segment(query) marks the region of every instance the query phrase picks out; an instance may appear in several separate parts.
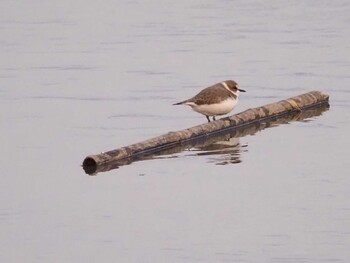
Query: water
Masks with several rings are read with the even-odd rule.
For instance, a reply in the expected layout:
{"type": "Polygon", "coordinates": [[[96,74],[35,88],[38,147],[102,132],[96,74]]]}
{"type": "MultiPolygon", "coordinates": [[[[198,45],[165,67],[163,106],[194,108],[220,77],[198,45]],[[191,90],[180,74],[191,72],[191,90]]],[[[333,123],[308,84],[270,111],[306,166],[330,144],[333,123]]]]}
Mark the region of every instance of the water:
{"type": "Polygon", "coordinates": [[[347,0],[298,2],[277,1],[162,1],[105,1],[101,3],[72,2],[2,1],[0,11],[0,75],[1,163],[2,185],[0,193],[0,262],[348,262],[350,258],[350,200],[349,157],[350,42],[349,21],[350,5],[347,0]],[[313,90],[319,90],[330,95],[331,108],[320,116],[271,128],[239,139],[239,144],[229,152],[206,154],[207,150],[191,149],[178,154],[135,163],[95,176],[87,176],[80,166],[85,156],[114,149],[174,130],[179,130],[205,122],[205,118],[185,107],[174,108],[171,104],[195,94],[202,88],[231,77],[249,92],[243,94],[236,112],[273,102],[313,90]]]}

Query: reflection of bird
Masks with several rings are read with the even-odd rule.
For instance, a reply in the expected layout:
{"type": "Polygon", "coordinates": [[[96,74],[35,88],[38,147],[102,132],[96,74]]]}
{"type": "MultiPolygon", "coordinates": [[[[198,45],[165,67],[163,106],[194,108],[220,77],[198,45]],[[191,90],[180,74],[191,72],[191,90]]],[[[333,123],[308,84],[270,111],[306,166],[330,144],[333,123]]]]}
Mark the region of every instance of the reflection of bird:
{"type": "Polygon", "coordinates": [[[208,162],[213,162],[218,165],[222,165],[240,163],[241,161],[240,157],[241,153],[241,147],[238,137],[233,137],[224,140],[215,142],[211,144],[198,147],[195,147],[194,150],[196,150],[198,156],[208,156],[208,162]]]}
{"type": "Polygon", "coordinates": [[[209,116],[212,116],[215,121],[215,116],[222,115],[226,114],[233,110],[237,103],[240,92],[245,92],[245,90],[240,89],[238,85],[235,81],[231,80],[227,80],[204,89],[195,96],[187,100],[177,103],[172,105],[179,105],[183,104],[191,106],[193,110],[197,112],[206,116],[209,123],[210,121],[209,116]]]}
{"type": "Polygon", "coordinates": [[[236,149],[240,146],[240,142],[238,137],[233,137],[231,138],[227,136],[228,137],[223,140],[217,141],[210,143],[210,144],[197,147],[194,148],[197,149],[201,151],[213,152],[217,152],[222,153],[231,151],[232,149],[236,149]]]}

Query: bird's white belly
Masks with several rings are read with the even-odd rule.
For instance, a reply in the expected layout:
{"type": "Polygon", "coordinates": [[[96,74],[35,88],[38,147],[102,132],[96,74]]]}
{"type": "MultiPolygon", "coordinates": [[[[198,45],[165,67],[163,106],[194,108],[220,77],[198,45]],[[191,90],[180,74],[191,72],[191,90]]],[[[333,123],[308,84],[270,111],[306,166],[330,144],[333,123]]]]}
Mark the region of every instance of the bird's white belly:
{"type": "Polygon", "coordinates": [[[210,116],[223,115],[229,113],[234,108],[237,103],[238,99],[234,100],[230,98],[219,103],[213,104],[194,105],[189,103],[188,105],[192,107],[193,110],[204,115],[210,116]]]}

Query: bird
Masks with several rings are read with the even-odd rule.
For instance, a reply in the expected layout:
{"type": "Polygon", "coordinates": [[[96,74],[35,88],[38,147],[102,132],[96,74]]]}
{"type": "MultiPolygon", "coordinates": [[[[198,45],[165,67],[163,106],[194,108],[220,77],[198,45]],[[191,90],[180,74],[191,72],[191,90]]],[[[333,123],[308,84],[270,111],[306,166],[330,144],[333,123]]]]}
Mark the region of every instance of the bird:
{"type": "Polygon", "coordinates": [[[227,80],[222,82],[215,84],[200,91],[198,94],[191,98],[174,104],[172,105],[187,105],[191,107],[194,111],[199,113],[205,115],[206,119],[210,122],[210,116],[212,116],[214,122],[217,116],[226,114],[233,110],[237,103],[240,92],[246,92],[245,90],[241,89],[235,81],[231,80],[227,80]]]}

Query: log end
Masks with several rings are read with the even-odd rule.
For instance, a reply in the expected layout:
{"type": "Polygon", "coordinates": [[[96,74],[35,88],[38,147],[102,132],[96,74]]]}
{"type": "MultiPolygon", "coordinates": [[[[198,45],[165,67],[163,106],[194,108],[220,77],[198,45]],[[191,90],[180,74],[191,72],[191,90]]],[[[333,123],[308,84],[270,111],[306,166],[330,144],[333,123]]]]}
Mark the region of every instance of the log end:
{"type": "Polygon", "coordinates": [[[93,156],[89,156],[85,158],[83,162],[82,166],[95,166],[97,165],[97,161],[95,160],[93,156]]]}
{"type": "Polygon", "coordinates": [[[97,161],[94,157],[96,156],[87,156],[84,160],[82,166],[86,174],[92,175],[96,173],[97,169],[97,161]]]}

